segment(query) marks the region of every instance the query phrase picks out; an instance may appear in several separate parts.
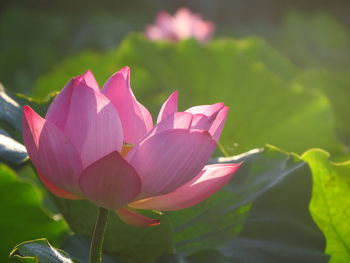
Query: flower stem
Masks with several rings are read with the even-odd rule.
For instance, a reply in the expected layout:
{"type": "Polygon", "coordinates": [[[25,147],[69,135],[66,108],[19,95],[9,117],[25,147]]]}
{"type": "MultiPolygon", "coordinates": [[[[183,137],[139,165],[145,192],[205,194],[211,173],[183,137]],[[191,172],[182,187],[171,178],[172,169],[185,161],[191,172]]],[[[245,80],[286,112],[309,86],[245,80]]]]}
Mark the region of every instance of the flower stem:
{"type": "Polygon", "coordinates": [[[97,219],[96,222],[92,237],[90,248],[90,256],[89,263],[101,263],[102,261],[102,254],[103,242],[107,224],[108,212],[108,210],[104,208],[100,207],[98,211],[97,219]]]}
{"type": "Polygon", "coordinates": [[[218,145],[221,151],[224,155],[225,157],[229,157],[229,155],[223,146],[220,141],[218,141],[218,145]]]}

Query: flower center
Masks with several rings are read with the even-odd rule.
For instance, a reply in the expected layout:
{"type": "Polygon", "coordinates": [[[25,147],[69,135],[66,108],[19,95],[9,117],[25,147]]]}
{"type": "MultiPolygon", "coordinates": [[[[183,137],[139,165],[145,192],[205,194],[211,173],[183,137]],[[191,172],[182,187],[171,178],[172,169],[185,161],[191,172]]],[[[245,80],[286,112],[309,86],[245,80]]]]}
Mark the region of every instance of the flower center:
{"type": "Polygon", "coordinates": [[[123,142],[123,146],[121,151],[121,155],[124,157],[126,157],[126,156],[130,151],[133,147],[133,145],[125,142],[123,142]]]}

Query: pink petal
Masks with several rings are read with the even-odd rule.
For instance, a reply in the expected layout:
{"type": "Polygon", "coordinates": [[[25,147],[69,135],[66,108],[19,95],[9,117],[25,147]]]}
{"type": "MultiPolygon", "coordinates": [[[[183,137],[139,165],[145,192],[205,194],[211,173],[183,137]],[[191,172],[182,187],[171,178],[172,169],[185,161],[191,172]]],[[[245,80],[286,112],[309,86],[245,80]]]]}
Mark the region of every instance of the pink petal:
{"type": "Polygon", "coordinates": [[[223,129],[225,123],[227,118],[228,110],[229,112],[229,107],[227,107],[225,106],[224,108],[220,110],[215,119],[209,130],[209,132],[212,136],[215,141],[217,142],[219,139],[223,129]]]}
{"type": "Polygon", "coordinates": [[[137,170],[142,182],[142,192],[139,196],[143,198],[156,195],[167,194],[190,180],[198,174],[207,162],[215,148],[216,144],[211,138],[208,132],[196,131],[192,131],[181,129],[175,129],[173,130],[167,130],[163,132],[147,138],[138,145],[134,147],[126,157],[129,162],[137,170]]]}
{"type": "Polygon", "coordinates": [[[84,74],[78,77],[80,81],[84,83],[91,88],[95,90],[100,90],[99,86],[93,74],[90,70],[87,70],[84,74]]]}
{"type": "Polygon", "coordinates": [[[190,20],[194,15],[191,11],[191,10],[185,7],[181,7],[183,8],[179,8],[174,15],[175,19],[179,19],[190,20]]]}
{"type": "Polygon", "coordinates": [[[130,87],[130,72],[129,67],[125,67],[119,71],[112,76],[106,83],[103,88],[102,91],[111,101],[118,112],[123,126],[124,141],[131,144],[136,144],[146,133],[152,129],[153,125],[152,117],[148,110],[142,105],[137,101],[130,87]]]}
{"type": "Polygon", "coordinates": [[[201,42],[204,43],[209,41],[213,34],[215,29],[215,27],[214,23],[206,21],[201,20],[196,22],[194,34],[196,39],[201,42]]]}
{"type": "Polygon", "coordinates": [[[153,128],[147,135],[146,138],[150,137],[156,134],[156,133],[160,133],[167,130],[176,129],[190,129],[192,121],[193,116],[191,113],[181,112],[176,112],[171,114],[155,126],[153,128]]]}
{"type": "Polygon", "coordinates": [[[150,25],[145,28],[145,36],[147,39],[154,40],[160,40],[164,39],[164,37],[163,33],[158,26],[152,25],[150,25]]]}
{"type": "Polygon", "coordinates": [[[38,176],[40,180],[45,187],[47,189],[52,193],[58,197],[66,199],[70,199],[75,200],[83,199],[81,196],[68,192],[58,187],[51,182],[45,177],[37,173],[38,176]]]}
{"type": "Polygon", "coordinates": [[[73,78],[67,84],[60,92],[56,97],[49,107],[45,118],[55,125],[63,131],[70,108],[71,103],[71,99],[74,88],[81,85],[86,85],[96,90],[100,90],[99,89],[98,85],[91,71],[86,71],[84,74],[73,78]]]}
{"type": "Polygon", "coordinates": [[[206,105],[196,106],[189,109],[185,111],[194,114],[193,121],[192,119],[191,129],[208,130],[213,137],[213,139],[217,142],[220,136],[224,126],[227,116],[230,107],[225,106],[224,103],[217,103],[212,105],[206,105]]]}
{"type": "Polygon", "coordinates": [[[121,156],[119,152],[115,151],[107,155],[101,159],[95,162],[85,169],[82,174],[79,181],[81,189],[87,199],[88,199],[97,205],[112,210],[117,209],[125,205],[134,200],[141,190],[141,181],[135,169],[121,156]]]}
{"type": "Polygon", "coordinates": [[[215,117],[221,109],[225,106],[224,103],[217,103],[215,104],[209,105],[205,105],[195,106],[188,109],[184,112],[189,112],[193,114],[202,114],[208,117],[215,118],[215,117]]]}
{"type": "Polygon", "coordinates": [[[47,120],[51,122],[64,132],[74,145],[81,156],[84,167],[113,151],[121,149],[123,140],[121,123],[118,114],[113,106],[105,96],[101,94],[95,79],[89,70],[83,75],[73,78],[59,94],[50,106],[46,116],[47,120]]]}
{"type": "Polygon", "coordinates": [[[177,42],[183,39],[194,38],[203,43],[209,40],[213,33],[214,29],[214,24],[211,22],[203,20],[201,16],[197,14],[193,13],[187,8],[181,8],[172,16],[165,12],[159,12],[156,18],[155,24],[150,26],[146,27],[145,34],[147,38],[154,40],[168,40],[173,42],[177,42]]]}
{"type": "Polygon", "coordinates": [[[155,226],[160,224],[160,220],[156,219],[151,219],[129,209],[125,208],[121,208],[117,210],[117,213],[120,219],[124,222],[132,226],[139,227],[155,226]]]}
{"type": "Polygon", "coordinates": [[[214,23],[203,20],[201,16],[197,14],[193,13],[188,9],[182,8],[176,12],[174,20],[174,24],[175,30],[181,40],[182,39],[192,37],[203,43],[208,41],[211,37],[213,33],[214,29],[214,23]]]}
{"type": "Polygon", "coordinates": [[[158,13],[156,17],[156,25],[158,26],[165,36],[166,37],[172,37],[173,33],[173,18],[169,13],[162,11],[158,13]]]}
{"type": "Polygon", "coordinates": [[[168,40],[174,42],[179,41],[178,37],[174,31],[174,20],[172,16],[166,12],[162,11],[158,13],[156,17],[155,24],[147,26],[145,31],[145,35],[148,39],[155,40],[168,40]]]}
{"type": "Polygon", "coordinates": [[[84,168],[106,155],[114,151],[120,151],[122,147],[123,137],[122,125],[117,112],[114,107],[106,97],[99,91],[94,90],[82,83],[80,85],[76,85],[73,90],[70,99],[69,113],[68,112],[64,127],[64,132],[71,141],[80,154],[84,168]]]}
{"type": "Polygon", "coordinates": [[[162,106],[157,119],[157,123],[161,122],[164,119],[171,114],[174,113],[178,111],[178,91],[174,91],[164,103],[162,106]]]}
{"type": "Polygon", "coordinates": [[[206,166],[195,178],[168,194],[137,201],[129,204],[130,207],[141,209],[148,209],[166,211],[178,210],[193,206],[205,200],[219,190],[232,178],[233,174],[237,171],[241,164],[216,164],[206,166]]]}
{"type": "Polygon", "coordinates": [[[54,125],[42,118],[28,106],[24,106],[23,125],[23,132],[24,142],[30,157],[44,185],[55,194],[67,198],[72,197],[65,193],[65,191],[75,196],[80,194],[80,189],[78,183],[78,179],[82,169],[81,161],[77,151],[67,137],[54,125]]]}
{"type": "Polygon", "coordinates": [[[55,98],[49,107],[45,117],[47,120],[54,124],[60,129],[64,131],[65,124],[69,113],[71,102],[71,97],[75,86],[80,85],[80,81],[75,78],[73,78],[60,92],[55,98]]]}
{"type": "Polygon", "coordinates": [[[202,114],[194,114],[193,117],[191,125],[191,129],[196,129],[201,130],[208,131],[213,123],[214,119],[212,119],[202,114]]]}
{"type": "Polygon", "coordinates": [[[173,29],[176,33],[178,37],[178,39],[184,39],[192,37],[195,29],[195,23],[197,19],[199,19],[198,15],[193,14],[189,9],[185,8],[181,8],[175,13],[173,23],[173,29]]]}

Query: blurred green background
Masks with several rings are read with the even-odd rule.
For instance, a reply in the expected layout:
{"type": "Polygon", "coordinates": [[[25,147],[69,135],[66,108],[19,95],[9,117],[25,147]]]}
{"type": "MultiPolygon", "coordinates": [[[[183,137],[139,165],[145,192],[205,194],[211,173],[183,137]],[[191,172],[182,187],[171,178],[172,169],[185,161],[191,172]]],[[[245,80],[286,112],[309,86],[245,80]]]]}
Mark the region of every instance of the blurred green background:
{"type": "Polygon", "coordinates": [[[204,0],[181,1],[147,0],[119,1],[103,0],[99,1],[87,0],[67,1],[1,0],[0,5],[0,80],[9,89],[30,94],[35,82],[40,75],[49,72],[66,57],[86,49],[98,51],[103,51],[117,47],[123,37],[131,31],[143,31],[145,25],[152,22],[156,13],[161,10],[166,10],[173,13],[178,7],[187,6],[194,11],[202,14],[207,19],[215,22],[217,26],[216,36],[225,35],[231,35],[235,37],[254,34],[262,36],[272,45],[281,51],[297,64],[303,66],[330,66],[338,69],[342,69],[349,64],[349,34],[347,29],[350,25],[350,19],[348,15],[350,3],[345,0],[328,1],[258,0],[222,0],[218,1],[204,0]]]}

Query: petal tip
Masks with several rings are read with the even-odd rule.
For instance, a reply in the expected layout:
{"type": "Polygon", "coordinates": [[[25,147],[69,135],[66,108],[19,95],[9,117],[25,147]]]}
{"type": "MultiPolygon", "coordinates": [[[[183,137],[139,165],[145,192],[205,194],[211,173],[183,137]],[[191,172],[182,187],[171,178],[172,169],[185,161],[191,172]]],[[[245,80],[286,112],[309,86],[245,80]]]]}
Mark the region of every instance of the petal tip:
{"type": "Polygon", "coordinates": [[[178,102],[179,92],[180,91],[176,90],[173,92],[172,93],[169,97],[174,98],[172,99],[176,101],[177,102],[178,102]]]}
{"type": "Polygon", "coordinates": [[[84,79],[87,77],[94,77],[94,76],[91,70],[89,69],[88,69],[81,75],[83,78],[84,79]]]}
{"type": "Polygon", "coordinates": [[[34,111],[33,110],[29,105],[24,105],[23,108],[23,113],[26,115],[34,111]]]}
{"type": "Polygon", "coordinates": [[[116,210],[116,212],[120,219],[125,223],[132,226],[137,227],[151,227],[155,226],[160,225],[160,221],[159,219],[155,219],[149,218],[131,209],[127,208],[121,208],[116,210]]]}
{"type": "Polygon", "coordinates": [[[79,75],[73,77],[72,79],[79,81],[82,81],[86,79],[87,77],[94,76],[91,70],[89,69],[88,68],[85,72],[79,75]]]}
{"type": "Polygon", "coordinates": [[[237,163],[232,167],[234,171],[233,170],[234,173],[244,165],[244,162],[242,161],[239,163],[237,163]]]}
{"type": "Polygon", "coordinates": [[[33,118],[35,119],[37,117],[41,118],[41,116],[37,113],[36,113],[34,109],[32,109],[29,105],[25,105],[24,107],[23,105],[23,114],[22,121],[31,122],[29,121],[33,119],[33,118]]]}
{"type": "Polygon", "coordinates": [[[75,76],[71,79],[75,82],[79,82],[78,83],[82,81],[83,81],[83,80],[86,75],[87,73],[88,75],[88,71],[85,71],[84,73],[77,76],[75,76]]]}
{"type": "Polygon", "coordinates": [[[152,223],[148,224],[148,226],[155,226],[160,225],[160,220],[158,219],[154,219],[152,223]]]}
{"type": "Polygon", "coordinates": [[[230,107],[225,105],[224,106],[222,110],[223,111],[224,109],[227,113],[230,109],[230,107]]]}
{"type": "Polygon", "coordinates": [[[94,89],[99,89],[98,84],[96,81],[95,77],[92,72],[91,70],[87,69],[84,73],[80,75],[73,78],[75,82],[74,84],[84,84],[94,89]]]}
{"type": "Polygon", "coordinates": [[[128,72],[130,71],[130,67],[129,66],[125,66],[120,70],[128,72]]]}
{"type": "Polygon", "coordinates": [[[129,66],[125,66],[119,71],[118,72],[118,73],[122,73],[125,78],[126,78],[130,75],[130,71],[131,71],[129,66]]]}

